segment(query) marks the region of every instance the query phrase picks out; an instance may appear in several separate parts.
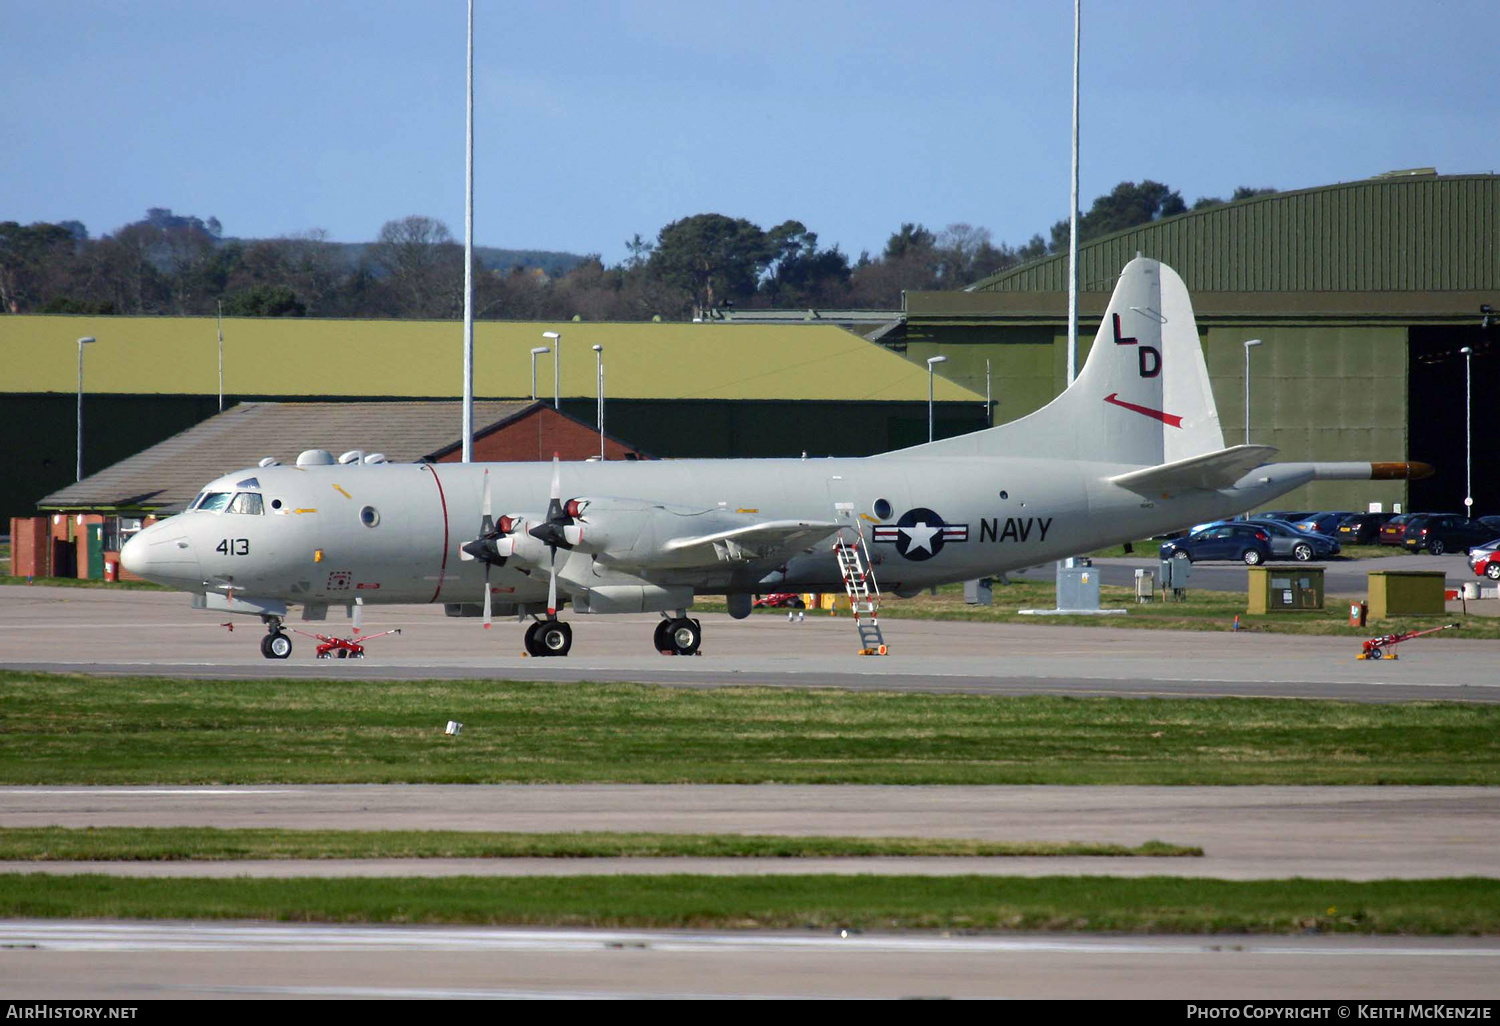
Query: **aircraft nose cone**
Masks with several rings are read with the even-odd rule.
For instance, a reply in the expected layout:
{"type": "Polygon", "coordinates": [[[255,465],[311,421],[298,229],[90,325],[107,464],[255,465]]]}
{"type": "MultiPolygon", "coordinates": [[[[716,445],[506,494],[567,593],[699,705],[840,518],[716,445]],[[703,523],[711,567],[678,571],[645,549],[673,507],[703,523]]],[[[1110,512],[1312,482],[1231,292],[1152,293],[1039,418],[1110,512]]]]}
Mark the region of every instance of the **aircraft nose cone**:
{"type": "Polygon", "coordinates": [[[179,525],[166,522],[145,528],[125,543],[120,552],[121,565],[127,571],[142,578],[167,585],[196,585],[201,582],[201,573],[196,554],[188,537],[179,525]]]}

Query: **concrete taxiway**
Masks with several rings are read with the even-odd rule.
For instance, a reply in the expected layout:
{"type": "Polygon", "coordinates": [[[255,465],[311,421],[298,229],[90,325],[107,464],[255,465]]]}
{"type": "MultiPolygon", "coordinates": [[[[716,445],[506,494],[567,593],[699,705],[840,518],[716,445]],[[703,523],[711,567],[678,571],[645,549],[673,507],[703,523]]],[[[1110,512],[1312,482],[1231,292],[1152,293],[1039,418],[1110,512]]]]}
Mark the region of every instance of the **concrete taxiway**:
{"type": "Polygon", "coordinates": [[[223,923],[0,922],[7,994],[73,1000],[474,998],[931,997],[1404,1000],[1492,1000],[1500,990],[1500,940],[1485,938],[960,936],[547,930],[223,923]]]}
{"type": "MultiPolygon", "coordinates": [[[[892,655],[859,658],[851,619],[812,613],[796,624],[779,615],[756,615],[740,622],[723,615],[705,615],[703,655],[691,658],[666,658],[649,650],[654,616],[574,617],[574,651],[565,659],[532,659],[522,656],[521,625],[509,620],[485,632],[477,620],[448,618],[436,607],[370,607],[363,623],[367,634],[399,627],[404,633],[372,640],[363,660],[315,660],[313,638],[294,635],[295,651],[288,661],[265,660],[259,653],[260,625],[250,618],[235,618],[232,632],[220,626],[225,617],[190,609],[184,594],[18,586],[0,588],[0,667],[48,671],[250,679],[268,677],[403,679],[442,678],[631,681],[684,685],[754,684],[1016,694],[1296,697],[1376,701],[1437,700],[1500,702],[1500,682],[1494,674],[1500,641],[1422,638],[1403,647],[1400,661],[1359,662],[1359,640],[1243,632],[1233,634],[1122,629],[1118,627],[964,623],[887,619],[884,624],[892,655]]],[[[321,623],[287,622],[288,629],[349,635],[350,623],[340,616],[321,623]]]]}

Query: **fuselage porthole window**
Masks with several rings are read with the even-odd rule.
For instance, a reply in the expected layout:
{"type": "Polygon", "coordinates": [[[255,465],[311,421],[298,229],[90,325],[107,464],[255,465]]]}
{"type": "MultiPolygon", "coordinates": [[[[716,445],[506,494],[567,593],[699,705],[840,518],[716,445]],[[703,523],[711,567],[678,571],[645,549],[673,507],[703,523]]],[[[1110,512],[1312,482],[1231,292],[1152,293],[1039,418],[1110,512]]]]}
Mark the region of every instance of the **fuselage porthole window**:
{"type": "Polygon", "coordinates": [[[892,507],[889,501],[884,498],[877,498],[873,504],[873,511],[878,519],[885,520],[890,518],[892,511],[892,507]]]}
{"type": "Polygon", "coordinates": [[[271,502],[271,506],[273,510],[280,510],[282,507],[282,500],[278,499],[273,499],[271,502]]]}
{"type": "Polygon", "coordinates": [[[378,511],[373,506],[364,506],[360,512],[360,520],[366,527],[373,528],[379,524],[380,518],[378,511]]]}
{"type": "Polygon", "coordinates": [[[258,493],[248,492],[241,492],[236,494],[230,506],[228,512],[236,514],[261,515],[264,513],[262,496],[258,493]]]}
{"type": "Polygon", "coordinates": [[[229,504],[233,493],[225,492],[206,492],[196,509],[217,512],[223,512],[229,504]]]}

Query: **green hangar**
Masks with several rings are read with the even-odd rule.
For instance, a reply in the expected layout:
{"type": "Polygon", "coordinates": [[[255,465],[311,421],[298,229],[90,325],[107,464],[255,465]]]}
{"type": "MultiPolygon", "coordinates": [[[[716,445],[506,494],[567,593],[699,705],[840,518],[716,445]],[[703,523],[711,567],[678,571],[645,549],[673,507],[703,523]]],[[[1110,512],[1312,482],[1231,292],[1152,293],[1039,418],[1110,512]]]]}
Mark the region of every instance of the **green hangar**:
{"type": "MultiPolygon", "coordinates": [[[[475,392],[480,399],[559,399],[562,414],[594,426],[599,368],[602,362],[607,434],[657,458],[861,456],[924,442],[928,431],[929,374],[893,353],[832,324],[808,325],[481,321],[475,325],[475,392]]],[[[38,500],[74,482],[78,385],[82,384],[83,476],[93,475],[213,416],[218,410],[218,336],[214,318],[13,315],[0,317],[0,354],[6,370],[0,390],[0,426],[8,443],[0,451],[0,519],[34,514],[38,500]]],[[[242,318],[223,321],[223,377],[226,409],[241,401],[288,403],[451,399],[453,443],[461,436],[462,326],[456,321],[242,318]]],[[[986,426],[985,396],[939,377],[933,383],[937,435],[959,434],[986,426]]],[[[284,453],[323,444],[289,431],[271,451],[284,453]]],[[[329,434],[298,421],[317,438],[329,434]]]]}
{"type": "MultiPolygon", "coordinates": [[[[1080,366],[1121,268],[1139,252],[1176,268],[1190,290],[1227,445],[1245,441],[1245,355],[1250,359],[1250,439],[1279,447],[1281,460],[1418,460],[1435,465],[1437,476],[1421,482],[1316,482],[1280,500],[1287,509],[1363,509],[1369,502],[1402,503],[1406,509],[1462,512],[1466,480],[1466,371],[1472,380],[1472,467],[1474,515],[1500,512],[1500,321],[1481,308],[1500,308],[1500,175],[1444,176],[1424,169],[1313,189],[1274,194],[1186,213],[1088,241],[1079,247],[1080,366]]],[[[998,423],[1037,410],[1061,390],[1066,377],[1067,255],[1063,254],[1012,268],[961,291],[912,291],[905,296],[904,325],[881,338],[917,364],[942,353],[947,375],[982,393],[988,360],[998,423]]]]}

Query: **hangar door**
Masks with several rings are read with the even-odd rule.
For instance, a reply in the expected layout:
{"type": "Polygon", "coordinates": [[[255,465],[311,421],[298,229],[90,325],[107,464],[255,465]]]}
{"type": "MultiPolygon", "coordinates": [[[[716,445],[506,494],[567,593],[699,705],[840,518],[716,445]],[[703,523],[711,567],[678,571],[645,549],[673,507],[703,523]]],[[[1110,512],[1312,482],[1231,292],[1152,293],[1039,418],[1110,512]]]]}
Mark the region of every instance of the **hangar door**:
{"type": "Polygon", "coordinates": [[[1463,512],[1465,492],[1465,357],[1460,351],[1464,346],[1472,347],[1472,473],[1475,516],[1500,514],[1500,412],[1495,403],[1500,391],[1500,327],[1483,330],[1477,326],[1416,326],[1409,329],[1408,361],[1408,458],[1430,463],[1438,470],[1435,477],[1410,483],[1410,508],[1414,511],[1463,512]]]}

